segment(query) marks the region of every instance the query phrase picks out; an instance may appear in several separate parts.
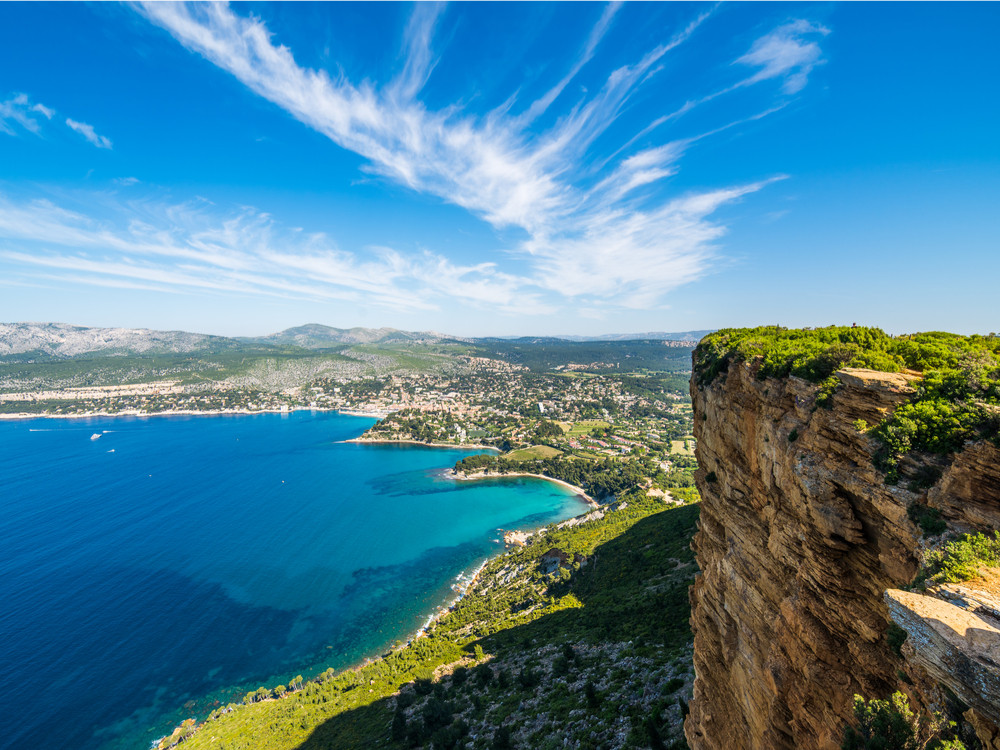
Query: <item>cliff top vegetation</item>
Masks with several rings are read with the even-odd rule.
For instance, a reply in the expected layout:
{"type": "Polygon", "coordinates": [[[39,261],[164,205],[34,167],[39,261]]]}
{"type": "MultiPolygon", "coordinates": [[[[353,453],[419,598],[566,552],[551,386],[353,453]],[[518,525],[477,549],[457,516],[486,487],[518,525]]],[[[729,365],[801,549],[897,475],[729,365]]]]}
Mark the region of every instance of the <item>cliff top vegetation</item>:
{"type": "Polygon", "coordinates": [[[788,329],[777,325],[756,328],[722,329],[703,338],[694,351],[694,367],[700,384],[707,384],[726,371],[732,362],[760,360],[757,378],[796,376],[814,382],[821,382],[843,367],[855,367],[887,372],[944,370],[957,368],[963,360],[971,355],[1000,355],[1000,338],[997,334],[965,336],[944,332],[929,332],[892,336],[877,328],[850,326],[834,326],[810,329],[788,329]]]}
{"type": "Polygon", "coordinates": [[[882,444],[875,461],[891,484],[899,479],[899,458],[912,452],[945,455],[959,451],[967,441],[985,439],[1000,441],[1000,338],[997,334],[965,336],[942,332],[933,332],[891,336],[877,328],[855,327],[830,327],[814,329],[789,329],[778,327],[764,327],[749,329],[725,329],[709,335],[700,342],[694,353],[694,370],[698,385],[709,385],[734,362],[758,361],[757,378],[796,376],[821,385],[817,406],[831,407],[840,381],[833,374],[846,366],[889,372],[912,371],[921,373],[913,398],[878,425],[872,425],[872,435],[882,444]]]}

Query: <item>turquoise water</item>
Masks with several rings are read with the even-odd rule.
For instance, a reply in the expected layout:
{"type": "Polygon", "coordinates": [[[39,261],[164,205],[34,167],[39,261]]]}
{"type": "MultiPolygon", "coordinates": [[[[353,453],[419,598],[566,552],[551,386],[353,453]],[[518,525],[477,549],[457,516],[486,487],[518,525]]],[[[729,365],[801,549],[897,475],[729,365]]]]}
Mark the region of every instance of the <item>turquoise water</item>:
{"type": "Polygon", "coordinates": [[[470,451],[402,446],[369,446],[337,442],[361,434],[374,420],[327,413],[297,412],[292,414],[0,421],[0,668],[6,687],[0,694],[4,747],[144,748],[184,718],[204,713],[257,687],[352,664],[415,632],[432,609],[453,597],[449,584],[500,548],[497,529],[533,526],[577,515],[585,509],[571,491],[533,478],[457,483],[443,472],[470,451]]]}

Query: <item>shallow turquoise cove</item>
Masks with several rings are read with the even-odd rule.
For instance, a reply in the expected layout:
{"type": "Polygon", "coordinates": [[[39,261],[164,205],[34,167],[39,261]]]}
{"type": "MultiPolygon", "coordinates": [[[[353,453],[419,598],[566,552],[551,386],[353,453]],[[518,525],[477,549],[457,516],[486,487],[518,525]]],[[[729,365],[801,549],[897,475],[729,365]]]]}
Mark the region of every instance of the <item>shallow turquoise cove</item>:
{"type": "Polygon", "coordinates": [[[498,549],[499,528],[534,526],[575,515],[586,509],[572,492],[553,483],[530,479],[456,483],[443,472],[470,451],[402,446],[368,446],[338,442],[360,434],[373,420],[327,413],[296,412],[292,414],[0,421],[0,661],[9,688],[0,694],[0,715],[6,716],[4,744],[9,747],[143,747],[185,717],[200,715],[249,689],[356,662],[415,632],[431,610],[454,597],[450,584],[498,549]]]}

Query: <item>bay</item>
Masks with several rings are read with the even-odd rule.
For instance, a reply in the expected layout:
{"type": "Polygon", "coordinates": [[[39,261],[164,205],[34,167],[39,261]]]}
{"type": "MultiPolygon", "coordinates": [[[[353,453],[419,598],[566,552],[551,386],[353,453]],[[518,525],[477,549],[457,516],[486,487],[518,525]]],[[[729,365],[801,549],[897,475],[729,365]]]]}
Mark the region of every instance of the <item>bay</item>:
{"type": "Polygon", "coordinates": [[[256,688],[351,665],[413,635],[431,611],[455,597],[450,584],[500,549],[498,529],[527,528],[574,516],[586,509],[571,490],[535,478],[456,483],[445,472],[460,458],[476,451],[345,443],[375,421],[320,411],[284,414],[15,420],[0,422],[0,666],[7,688],[0,695],[5,747],[144,748],[183,719],[203,714],[256,688]]]}

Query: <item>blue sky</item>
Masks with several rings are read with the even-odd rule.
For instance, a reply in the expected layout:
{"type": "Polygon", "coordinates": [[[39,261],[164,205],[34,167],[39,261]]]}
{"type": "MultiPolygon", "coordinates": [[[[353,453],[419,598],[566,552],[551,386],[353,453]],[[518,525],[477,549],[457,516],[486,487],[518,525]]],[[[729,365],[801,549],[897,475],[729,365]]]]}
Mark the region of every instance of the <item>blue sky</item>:
{"type": "Polygon", "coordinates": [[[55,320],[80,324],[181,329],[232,335],[262,334],[307,322],[443,331],[462,335],[579,334],[695,329],[775,323],[793,326],[859,322],[898,332],[938,329],[969,333],[1000,330],[996,290],[1000,269],[1000,57],[994,52],[1000,5],[993,3],[488,4],[323,4],[145,5],[0,3],[0,320],[55,320]]]}

